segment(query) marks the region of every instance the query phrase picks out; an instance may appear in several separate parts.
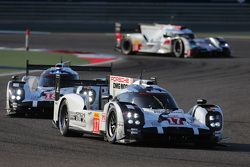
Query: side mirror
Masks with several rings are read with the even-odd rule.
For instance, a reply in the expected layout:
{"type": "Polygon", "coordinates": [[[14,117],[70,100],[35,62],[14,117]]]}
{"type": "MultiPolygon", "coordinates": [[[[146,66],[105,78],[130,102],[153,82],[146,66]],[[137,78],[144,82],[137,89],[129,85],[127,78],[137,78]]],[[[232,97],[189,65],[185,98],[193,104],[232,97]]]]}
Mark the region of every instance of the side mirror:
{"type": "Polygon", "coordinates": [[[12,80],[15,81],[19,80],[18,79],[18,76],[14,75],[13,77],[12,75],[12,80]]]}
{"type": "Polygon", "coordinates": [[[203,99],[198,99],[197,102],[198,105],[206,104],[207,102],[207,100],[203,99]]]}
{"type": "Polygon", "coordinates": [[[151,80],[155,82],[153,83],[157,85],[157,78],[155,77],[150,77],[150,81],[151,80]]]}
{"type": "Polygon", "coordinates": [[[111,95],[102,95],[102,100],[109,100],[113,98],[113,96],[111,95]]]}
{"type": "Polygon", "coordinates": [[[164,34],[163,37],[165,38],[170,37],[166,34],[164,34]]]}

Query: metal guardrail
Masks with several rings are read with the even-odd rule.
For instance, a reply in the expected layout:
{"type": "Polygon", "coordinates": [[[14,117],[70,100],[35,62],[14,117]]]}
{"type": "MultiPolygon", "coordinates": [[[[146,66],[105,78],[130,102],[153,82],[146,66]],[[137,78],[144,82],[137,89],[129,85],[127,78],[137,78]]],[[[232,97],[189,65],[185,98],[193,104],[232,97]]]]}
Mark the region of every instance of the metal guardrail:
{"type": "Polygon", "coordinates": [[[126,3],[122,2],[118,3],[106,2],[27,2],[5,1],[0,1],[0,25],[15,25],[31,25],[42,23],[44,27],[54,25],[80,25],[95,24],[110,25],[117,21],[131,24],[141,22],[150,23],[154,22],[182,24],[189,25],[224,25],[228,28],[232,27],[242,29],[241,25],[247,27],[246,29],[250,29],[250,4],[224,3],[126,3]]]}

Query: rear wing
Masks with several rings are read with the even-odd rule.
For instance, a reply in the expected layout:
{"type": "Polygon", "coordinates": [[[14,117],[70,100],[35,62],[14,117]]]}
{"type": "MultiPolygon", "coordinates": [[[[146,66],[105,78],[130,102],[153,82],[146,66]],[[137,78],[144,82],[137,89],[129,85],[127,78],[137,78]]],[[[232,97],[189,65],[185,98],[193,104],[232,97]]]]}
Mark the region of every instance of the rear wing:
{"type": "Polygon", "coordinates": [[[123,25],[119,22],[116,22],[115,25],[115,33],[139,33],[141,32],[140,28],[140,24],[129,24],[123,25]]]}
{"type": "Polygon", "coordinates": [[[133,84],[138,85],[146,85],[148,86],[153,85],[157,85],[157,82],[156,77],[152,77],[148,80],[146,79],[142,79],[142,76],[139,77],[141,78],[131,78],[127,77],[119,76],[110,75],[109,82],[109,87],[110,95],[112,95],[114,97],[119,94],[122,93],[123,89],[126,89],[128,86],[133,84]]]}
{"type": "MultiPolygon", "coordinates": [[[[72,66],[68,65],[64,67],[68,67],[75,71],[91,71],[104,72],[108,72],[112,73],[112,65],[109,67],[93,66],[72,66]]],[[[48,65],[34,64],[30,64],[28,59],[27,61],[26,59],[26,76],[30,75],[29,74],[29,71],[32,70],[45,70],[52,67],[55,67],[55,65],[48,65]]],[[[63,64],[62,62],[61,64],[63,64]]]]}
{"type": "MultiPolygon", "coordinates": [[[[63,83],[64,85],[68,85],[66,84],[73,86],[73,87],[78,86],[108,86],[108,81],[106,80],[64,80],[63,83]]],[[[55,99],[56,101],[59,100],[60,96],[61,81],[61,76],[60,74],[56,74],[55,83],[55,99]]]]}

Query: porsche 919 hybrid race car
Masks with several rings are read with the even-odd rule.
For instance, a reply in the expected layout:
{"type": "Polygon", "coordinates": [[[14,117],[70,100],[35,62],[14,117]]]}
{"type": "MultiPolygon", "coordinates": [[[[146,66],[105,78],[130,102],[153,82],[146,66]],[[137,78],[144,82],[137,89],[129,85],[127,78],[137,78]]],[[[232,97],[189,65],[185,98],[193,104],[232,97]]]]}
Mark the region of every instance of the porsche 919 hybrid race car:
{"type": "MultiPolygon", "coordinates": [[[[198,143],[203,142],[207,144],[215,144],[222,140],[223,126],[223,114],[221,108],[216,105],[206,104],[206,100],[198,100],[196,105],[193,106],[188,113],[184,113],[178,106],[172,95],[165,89],[158,86],[155,80],[146,80],[117,76],[111,75],[108,82],[103,80],[79,81],[75,83],[78,87],[76,93],[72,93],[59,97],[60,89],[55,93],[58,95],[55,101],[54,110],[53,123],[59,128],[61,135],[66,136],[75,133],[83,134],[84,133],[101,135],[106,140],[111,143],[130,143],[153,139],[162,139],[165,141],[181,139],[181,141],[198,143]]],[[[56,85],[60,88],[60,83],[56,85]]]]}
{"type": "Polygon", "coordinates": [[[120,23],[116,23],[116,31],[115,35],[116,39],[116,50],[117,50],[126,55],[131,54],[135,54],[139,52],[148,53],[171,54],[177,57],[186,57],[184,58],[193,57],[212,56],[231,57],[231,51],[229,45],[223,38],[217,37],[199,38],[195,38],[194,33],[189,29],[185,27],[177,25],[153,24],[152,25],[146,24],[140,24],[136,30],[137,32],[128,33],[122,29],[120,23]]]}
{"type": "MultiPolygon", "coordinates": [[[[17,76],[13,76],[11,81],[8,82],[7,86],[6,101],[6,105],[7,115],[13,115],[19,113],[24,113],[35,112],[33,113],[43,112],[48,114],[52,114],[53,112],[55,93],[55,76],[56,74],[61,76],[62,81],[67,80],[79,80],[79,74],[75,71],[93,71],[104,70],[100,67],[88,66],[70,66],[68,62],[63,63],[59,63],[55,65],[45,65],[29,64],[29,61],[27,61],[26,66],[26,74],[20,81],[17,76]],[[29,75],[29,70],[44,70],[40,76],[35,76],[29,75]]],[[[61,95],[69,93],[74,91],[74,86],[69,84],[63,84],[63,81],[60,89],[61,95]]]]}

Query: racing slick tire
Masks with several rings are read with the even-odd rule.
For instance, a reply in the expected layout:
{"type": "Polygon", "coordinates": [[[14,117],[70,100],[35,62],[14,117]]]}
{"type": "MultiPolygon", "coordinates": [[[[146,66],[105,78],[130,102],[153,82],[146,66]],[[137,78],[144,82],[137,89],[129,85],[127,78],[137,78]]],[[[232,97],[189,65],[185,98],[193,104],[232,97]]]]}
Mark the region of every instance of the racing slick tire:
{"type": "Polygon", "coordinates": [[[59,128],[61,135],[65,136],[69,136],[70,132],[69,127],[69,120],[68,107],[65,99],[60,106],[59,111],[59,128]]]}
{"type": "Polygon", "coordinates": [[[127,55],[134,54],[137,52],[133,52],[133,45],[130,39],[124,38],[126,39],[122,39],[121,44],[121,53],[127,55]]]}
{"type": "Polygon", "coordinates": [[[182,40],[180,39],[176,39],[178,40],[174,40],[173,43],[173,53],[175,57],[182,58],[184,57],[184,51],[185,47],[184,49],[184,44],[182,40]]]}
{"type": "Polygon", "coordinates": [[[106,135],[105,139],[110,143],[114,144],[116,141],[117,124],[117,115],[116,110],[114,106],[111,106],[108,111],[107,115],[106,128],[106,135]]]}
{"type": "Polygon", "coordinates": [[[62,136],[67,136],[80,137],[84,134],[81,132],[73,131],[69,129],[69,117],[68,108],[66,100],[64,100],[60,106],[59,111],[59,120],[58,124],[60,132],[62,136]]]}

